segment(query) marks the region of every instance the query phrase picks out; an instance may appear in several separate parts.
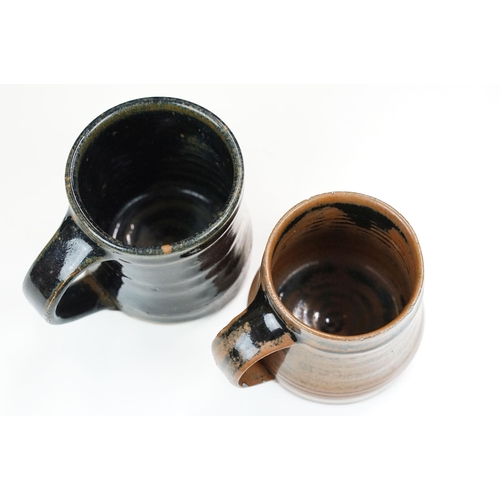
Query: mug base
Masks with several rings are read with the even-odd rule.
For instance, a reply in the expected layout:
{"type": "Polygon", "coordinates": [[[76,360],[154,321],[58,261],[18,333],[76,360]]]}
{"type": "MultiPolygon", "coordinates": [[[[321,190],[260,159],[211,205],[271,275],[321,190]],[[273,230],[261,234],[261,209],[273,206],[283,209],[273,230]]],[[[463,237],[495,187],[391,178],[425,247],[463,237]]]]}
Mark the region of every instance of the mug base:
{"type": "Polygon", "coordinates": [[[283,388],[297,396],[310,401],[327,404],[347,404],[360,402],[370,398],[382,392],[390,386],[401,375],[411,362],[419,348],[423,334],[424,319],[422,310],[417,331],[418,332],[411,350],[404,362],[400,364],[397,370],[395,371],[378,386],[372,387],[356,392],[340,394],[323,394],[316,392],[309,391],[304,388],[300,388],[290,382],[278,372],[274,378],[283,388]]]}
{"type": "Polygon", "coordinates": [[[305,392],[286,382],[278,377],[276,379],[279,384],[286,390],[295,395],[312,402],[333,405],[339,405],[357,403],[372,398],[385,390],[398,378],[399,374],[398,374],[392,378],[392,379],[380,386],[369,391],[357,394],[339,395],[333,395],[323,396],[316,393],[305,392]]]}

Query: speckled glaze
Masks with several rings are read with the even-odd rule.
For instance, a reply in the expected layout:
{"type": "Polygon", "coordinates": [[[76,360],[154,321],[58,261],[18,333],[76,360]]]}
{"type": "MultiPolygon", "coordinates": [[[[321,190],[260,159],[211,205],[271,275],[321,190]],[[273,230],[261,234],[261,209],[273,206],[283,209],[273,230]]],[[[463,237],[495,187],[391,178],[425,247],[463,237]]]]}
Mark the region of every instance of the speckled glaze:
{"type": "Polygon", "coordinates": [[[354,402],[375,394],[388,385],[408,365],[418,348],[423,330],[423,259],[416,235],[406,220],[390,206],[374,198],[356,193],[334,192],[316,196],[295,206],[278,222],[268,241],[260,268],[251,288],[248,308],[217,335],[212,346],[215,362],[233,384],[244,387],[275,379],[284,387],[297,395],[317,402],[334,403],[354,402]]]}
{"type": "Polygon", "coordinates": [[[204,108],[180,99],[156,97],[133,100],[112,108],[93,121],[79,136],[69,155],[66,171],[66,186],[70,207],[59,229],[37,258],[26,276],[23,287],[26,297],[49,323],[64,323],[105,308],[120,310],[137,318],[159,322],[169,322],[193,319],[216,311],[236,294],[246,270],[251,244],[251,231],[247,213],[241,206],[243,182],[243,162],[240,150],[232,133],[222,121],[204,108]]]}

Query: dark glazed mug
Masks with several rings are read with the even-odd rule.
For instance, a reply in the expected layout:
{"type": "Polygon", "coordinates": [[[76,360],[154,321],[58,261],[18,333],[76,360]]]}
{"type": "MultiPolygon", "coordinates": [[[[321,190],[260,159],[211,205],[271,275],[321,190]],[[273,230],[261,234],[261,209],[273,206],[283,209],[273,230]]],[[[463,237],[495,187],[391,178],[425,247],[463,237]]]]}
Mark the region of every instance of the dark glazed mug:
{"type": "Polygon", "coordinates": [[[355,193],[336,192],[316,196],[295,206],[278,222],[267,243],[261,266],[252,286],[248,308],[219,333],[213,343],[213,352],[218,365],[233,384],[240,386],[250,386],[273,379],[297,395],[319,402],[339,403],[356,401],[379,392],[406,367],[418,348],[423,330],[423,259],[416,235],[406,220],[390,206],[374,198],[355,193]]]}
{"type": "Polygon", "coordinates": [[[196,318],[216,311],[233,297],[240,285],[246,268],[251,245],[251,228],[246,214],[241,208],[243,177],[243,161],[239,147],[232,133],[222,121],[206,109],[189,102],[172,98],[156,97],[135,100],[116,106],[95,119],[81,134],[71,150],[66,167],[66,186],[70,208],[59,229],[35,261],[24,281],[24,292],[36,309],[51,323],[63,323],[104,308],[117,309],[137,318],[160,322],[178,321],[196,318]]]}

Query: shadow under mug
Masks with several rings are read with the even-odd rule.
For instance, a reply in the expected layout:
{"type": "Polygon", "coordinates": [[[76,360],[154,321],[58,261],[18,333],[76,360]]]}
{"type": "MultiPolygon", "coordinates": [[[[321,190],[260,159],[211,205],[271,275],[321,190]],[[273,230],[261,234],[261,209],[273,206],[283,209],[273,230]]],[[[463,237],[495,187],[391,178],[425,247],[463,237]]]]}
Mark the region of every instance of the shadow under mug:
{"type": "Polygon", "coordinates": [[[374,198],[356,193],[334,192],[316,196],[295,206],[277,224],[268,240],[260,269],[252,285],[248,308],[217,335],[212,346],[216,363],[233,384],[244,387],[275,379],[287,389],[300,396],[319,402],[340,403],[361,400],[380,391],[407,366],[418,348],[423,330],[423,259],[416,235],[406,220],[390,206],[374,198]]]}
{"type": "Polygon", "coordinates": [[[246,269],[251,245],[251,230],[246,212],[241,209],[243,178],[243,160],[237,141],[226,125],[208,110],[184,100],[162,97],[136,99],[119,105],[100,115],[81,133],[70,152],[66,169],[66,182],[69,210],[60,227],[29,270],[23,285],[25,295],[49,323],[63,323],[104,308],[117,309],[137,318],[160,322],[193,319],[216,311],[236,294],[246,269]]]}

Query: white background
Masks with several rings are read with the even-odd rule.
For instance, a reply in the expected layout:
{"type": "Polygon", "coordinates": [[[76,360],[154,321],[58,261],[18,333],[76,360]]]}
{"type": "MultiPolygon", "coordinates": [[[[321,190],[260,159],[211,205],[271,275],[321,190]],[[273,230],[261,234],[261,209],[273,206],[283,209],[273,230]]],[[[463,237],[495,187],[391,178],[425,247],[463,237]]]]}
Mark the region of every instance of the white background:
{"type": "MultiPolygon", "coordinates": [[[[404,476],[398,475],[404,497],[404,484],[418,484],[419,466],[436,482],[440,494],[459,490],[479,498],[497,498],[498,486],[491,476],[498,470],[498,451],[490,460],[484,454],[499,447],[498,417],[500,330],[498,319],[499,306],[498,169],[500,162],[500,86],[224,86],[140,85],[136,86],[14,86],[0,87],[1,167],[0,199],[2,216],[1,245],[0,415],[99,416],[255,416],[370,416],[358,424],[361,432],[372,431],[372,446],[343,455],[355,466],[390,458],[398,463],[418,450],[418,456],[404,476]],[[46,325],[22,294],[21,285],[28,268],[59,225],[68,206],[64,185],[65,161],[75,138],[100,112],[129,99],[154,95],[172,96],[190,100],[214,112],[231,128],[241,147],[245,164],[245,202],[253,224],[253,247],[249,272],[238,296],[217,314],[196,321],[169,325],[147,324],[118,312],[104,311],[63,326],[46,325]],[[369,400],[349,405],[323,405],[300,399],[273,382],[242,390],[231,386],[213,362],[210,345],[217,332],[245,307],[249,285],[258,267],[268,235],[279,218],[296,203],[318,193],[336,190],[356,191],[378,197],[400,211],[415,229],[423,250],[426,271],[424,299],[426,319],[423,341],[411,365],[387,390],[369,400]]],[[[252,431],[236,436],[240,446],[259,442],[268,458],[273,435],[281,435],[281,420],[251,421],[252,431]]],[[[343,421],[336,421],[329,443],[334,453],[336,440],[348,444],[350,436],[342,435],[343,421]]],[[[292,426],[307,427],[314,442],[327,439],[324,432],[316,433],[314,421],[299,419],[292,426]]],[[[127,424],[103,424],[122,446],[127,424]]],[[[219,429],[225,460],[232,461],[235,435],[227,442],[219,429]]],[[[324,473],[344,460],[333,456],[324,473]]],[[[248,426],[246,419],[228,428],[248,426]]],[[[191,430],[180,430],[188,443],[191,430]]],[[[190,456],[177,454],[188,465],[190,456]]],[[[56,446],[66,441],[58,436],[56,446]]]]}

